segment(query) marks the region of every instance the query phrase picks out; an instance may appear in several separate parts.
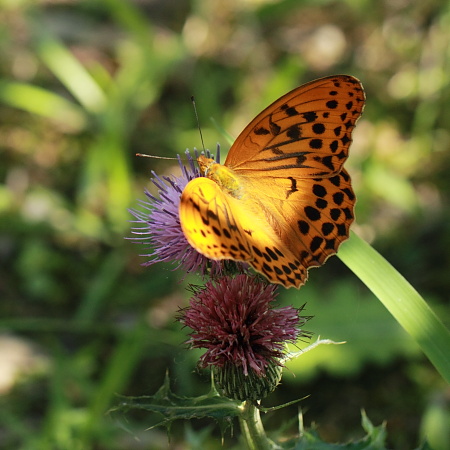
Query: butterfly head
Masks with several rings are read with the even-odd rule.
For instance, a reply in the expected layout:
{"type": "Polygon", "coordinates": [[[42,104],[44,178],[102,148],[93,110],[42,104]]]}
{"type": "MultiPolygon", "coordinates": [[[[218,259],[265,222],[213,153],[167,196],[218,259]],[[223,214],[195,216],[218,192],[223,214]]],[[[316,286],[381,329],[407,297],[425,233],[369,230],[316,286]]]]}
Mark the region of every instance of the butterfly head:
{"type": "Polygon", "coordinates": [[[209,158],[202,154],[197,158],[197,162],[200,170],[201,175],[204,176],[209,177],[208,173],[212,170],[211,169],[214,164],[217,164],[215,160],[211,158],[209,158]]]}

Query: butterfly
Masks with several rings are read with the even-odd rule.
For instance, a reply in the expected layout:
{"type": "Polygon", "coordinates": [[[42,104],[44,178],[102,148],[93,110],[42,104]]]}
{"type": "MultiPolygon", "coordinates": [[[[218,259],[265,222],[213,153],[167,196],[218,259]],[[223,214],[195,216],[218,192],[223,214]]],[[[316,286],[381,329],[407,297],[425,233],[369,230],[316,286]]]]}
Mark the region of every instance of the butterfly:
{"type": "Polygon", "coordinates": [[[296,88],[278,99],[254,118],[240,134],[230,149],[224,165],[202,155],[198,159],[201,176],[190,181],[181,194],[179,212],[181,227],[189,244],[202,254],[213,260],[227,259],[246,262],[270,281],[288,287],[300,287],[307,279],[309,267],[321,266],[329,256],[336,253],[340,244],[348,238],[350,226],[354,219],[355,198],[349,174],[343,167],[352,141],[352,132],[364,108],[365,96],[361,82],[352,76],[336,75],[315,80],[296,88]]]}

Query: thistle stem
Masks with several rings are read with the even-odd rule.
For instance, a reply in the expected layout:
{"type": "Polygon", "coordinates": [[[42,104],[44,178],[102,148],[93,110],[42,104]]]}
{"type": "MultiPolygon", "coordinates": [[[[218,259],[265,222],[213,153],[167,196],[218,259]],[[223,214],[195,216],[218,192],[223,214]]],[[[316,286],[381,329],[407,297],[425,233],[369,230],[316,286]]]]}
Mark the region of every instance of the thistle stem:
{"type": "Polygon", "coordinates": [[[247,444],[248,449],[253,450],[272,450],[278,448],[266,435],[261,419],[259,409],[250,401],[246,401],[244,404],[243,410],[239,420],[242,432],[247,444]]]}

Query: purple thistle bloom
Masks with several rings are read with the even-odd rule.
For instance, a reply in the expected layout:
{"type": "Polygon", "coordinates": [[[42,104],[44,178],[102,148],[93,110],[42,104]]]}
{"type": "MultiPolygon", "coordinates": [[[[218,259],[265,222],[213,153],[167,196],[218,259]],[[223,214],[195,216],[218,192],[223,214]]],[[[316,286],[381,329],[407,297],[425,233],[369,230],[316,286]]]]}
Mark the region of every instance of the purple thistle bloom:
{"type": "Polygon", "coordinates": [[[283,366],[281,361],[286,350],[285,343],[295,343],[300,336],[309,336],[309,332],[304,332],[299,329],[310,317],[299,317],[300,311],[290,306],[274,309],[272,305],[276,297],[276,285],[270,285],[258,278],[243,274],[235,277],[222,277],[213,282],[208,282],[204,288],[196,289],[189,306],[182,311],[180,321],[193,330],[187,343],[193,348],[207,348],[206,353],[200,358],[199,367],[213,366],[223,368],[231,365],[239,368],[245,376],[254,374],[258,377],[264,377],[269,366],[283,366]]]}
{"type": "Polygon", "coordinates": [[[132,233],[139,236],[131,239],[138,243],[150,244],[152,250],[149,254],[141,255],[151,258],[142,265],[148,266],[158,262],[173,262],[177,263],[176,269],[182,266],[186,272],[199,272],[204,276],[210,268],[212,274],[221,273],[221,262],[212,261],[196,251],[187,241],[180,226],[179,213],[179,205],[181,193],[189,181],[201,175],[195,165],[194,160],[187,149],[186,154],[188,161],[188,168],[183,164],[180,157],[178,157],[182,173],[182,177],[159,177],[153,170],[151,181],[158,188],[159,197],[154,196],[146,190],[145,194],[148,200],[139,200],[140,205],[143,210],[133,209],[129,211],[138,219],[132,222],[139,225],[132,228],[132,233]]]}

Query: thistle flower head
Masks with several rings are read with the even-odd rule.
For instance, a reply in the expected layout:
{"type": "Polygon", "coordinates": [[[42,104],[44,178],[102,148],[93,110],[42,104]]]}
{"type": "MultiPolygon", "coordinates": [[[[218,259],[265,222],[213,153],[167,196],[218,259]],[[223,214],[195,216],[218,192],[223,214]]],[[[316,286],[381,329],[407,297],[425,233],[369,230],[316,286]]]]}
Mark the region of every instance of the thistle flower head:
{"type": "Polygon", "coordinates": [[[299,328],[308,318],[299,316],[299,311],[292,307],[273,308],[273,303],[276,297],[276,286],[268,284],[259,278],[244,274],[234,277],[221,277],[215,281],[206,283],[205,287],[195,290],[189,306],[182,311],[180,321],[193,330],[187,343],[193,348],[207,348],[199,363],[200,367],[213,366],[215,373],[220,375],[215,379],[233,396],[242,400],[252,398],[260,398],[273,390],[279,381],[280,371],[274,369],[281,366],[288,342],[295,343],[300,336],[310,336],[299,328]],[[239,376],[240,381],[247,379],[251,385],[251,390],[237,384],[235,375],[239,376]],[[231,377],[233,386],[237,387],[239,393],[227,387],[231,377]],[[260,379],[265,388],[255,388],[260,379]],[[250,391],[257,389],[256,395],[250,391]],[[272,380],[273,373],[277,380],[272,380]],[[267,381],[271,385],[266,387],[267,381]],[[271,380],[265,380],[266,376],[271,380]]]}

